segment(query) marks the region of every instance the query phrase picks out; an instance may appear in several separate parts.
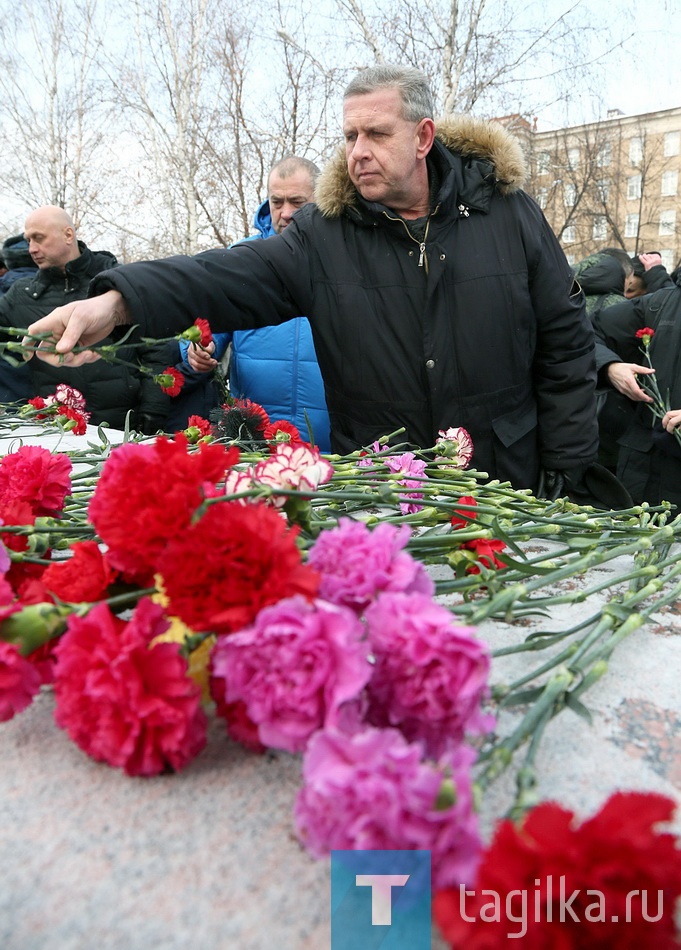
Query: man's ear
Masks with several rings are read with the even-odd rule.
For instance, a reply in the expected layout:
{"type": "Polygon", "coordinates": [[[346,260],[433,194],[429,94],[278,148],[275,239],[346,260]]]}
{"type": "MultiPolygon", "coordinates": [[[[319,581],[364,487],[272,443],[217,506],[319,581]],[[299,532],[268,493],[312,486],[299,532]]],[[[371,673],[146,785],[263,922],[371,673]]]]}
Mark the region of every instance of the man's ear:
{"type": "Polygon", "coordinates": [[[435,138],[435,125],[433,120],[429,118],[424,118],[419,123],[416,130],[417,140],[417,158],[425,158],[431,149],[435,138]]]}

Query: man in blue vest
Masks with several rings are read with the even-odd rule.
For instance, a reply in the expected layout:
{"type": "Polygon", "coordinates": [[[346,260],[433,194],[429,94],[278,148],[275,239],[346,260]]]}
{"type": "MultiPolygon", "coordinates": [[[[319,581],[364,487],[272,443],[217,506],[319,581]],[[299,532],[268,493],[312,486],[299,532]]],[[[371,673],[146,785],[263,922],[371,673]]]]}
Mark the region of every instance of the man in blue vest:
{"type": "MultiPolygon", "coordinates": [[[[237,398],[247,398],[263,406],[272,421],[284,419],[296,425],[304,440],[308,439],[308,419],[316,446],[323,451],[330,451],[329,422],[322,379],[307,318],[301,317],[277,326],[215,334],[213,343],[205,350],[185,342],[180,346],[182,362],[180,367],[190,383],[199,382],[200,387],[214,402],[217,394],[210,381],[231,340],[232,348],[229,364],[229,383],[231,395],[237,398]],[[211,374],[205,384],[198,381],[195,374],[211,374]]],[[[308,159],[290,156],[273,165],[268,178],[268,197],[259,207],[253,220],[257,234],[245,240],[263,239],[282,232],[289,224],[295,212],[313,199],[314,187],[320,169],[308,159]]],[[[205,402],[199,414],[208,411],[205,402]]],[[[187,398],[192,399],[191,389],[187,398]]]]}

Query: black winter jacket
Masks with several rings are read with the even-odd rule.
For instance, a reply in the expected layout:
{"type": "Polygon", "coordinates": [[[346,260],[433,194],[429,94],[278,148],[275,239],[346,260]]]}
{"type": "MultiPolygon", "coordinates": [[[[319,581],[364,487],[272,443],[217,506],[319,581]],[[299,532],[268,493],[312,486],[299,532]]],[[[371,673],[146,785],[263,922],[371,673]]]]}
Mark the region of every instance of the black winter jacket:
{"type": "MultiPolygon", "coordinates": [[[[647,327],[654,330],[649,352],[659,390],[663,398],[668,397],[671,410],[681,408],[681,286],[670,280],[668,285],[654,293],[642,296],[601,312],[596,323],[596,333],[616,358],[625,362],[647,365],[641,342],[636,336],[637,331],[647,327]]],[[[645,402],[632,403],[629,425],[619,440],[620,450],[618,474],[637,503],[647,501],[652,504],[667,500],[681,507],[681,448],[675,437],[664,430],[645,402]]]]}
{"type": "MultiPolygon", "coordinates": [[[[170,405],[170,399],[148,375],[133,367],[99,361],[80,367],[56,367],[34,358],[28,365],[30,376],[30,396],[45,396],[54,393],[57,383],[65,383],[79,390],[85,398],[91,424],[97,425],[105,421],[115,428],[123,428],[128,410],[134,410],[133,425],[152,433],[162,427],[170,405]]],[[[58,267],[39,270],[32,276],[16,282],[0,300],[0,327],[25,328],[57,307],[86,297],[91,279],[98,273],[118,265],[114,255],[106,251],[92,252],[79,240],[80,256],[67,264],[63,273],[58,267]]],[[[174,349],[164,346],[142,348],[123,347],[117,356],[131,363],[147,366],[157,373],[174,362],[174,349]]],[[[4,360],[0,360],[0,384],[7,374],[16,374],[16,370],[4,360]]]]}
{"type": "Polygon", "coordinates": [[[421,247],[402,219],[382,205],[364,202],[351,183],[342,149],[319,179],[314,205],[303,207],[281,235],[187,258],[130,264],[95,280],[94,293],[113,287],[121,291],[145,334],[160,337],[188,326],[200,314],[217,330],[238,329],[276,323],[304,312],[309,315],[331,420],[333,449],[344,454],[404,426],[407,440],[423,447],[433,446],[439,429],[463,425],[473,435],[475,467],[521,487],[534,487],[540,460],[547,468],[564,469],[589,461],[597,452],[593,331],[585,315],[584,300],[558,243],[538,206],[519,187],[525,171],[520,145],[501,126],[463,117],[441,124],[428,161],[440,184],[421,247]]]}

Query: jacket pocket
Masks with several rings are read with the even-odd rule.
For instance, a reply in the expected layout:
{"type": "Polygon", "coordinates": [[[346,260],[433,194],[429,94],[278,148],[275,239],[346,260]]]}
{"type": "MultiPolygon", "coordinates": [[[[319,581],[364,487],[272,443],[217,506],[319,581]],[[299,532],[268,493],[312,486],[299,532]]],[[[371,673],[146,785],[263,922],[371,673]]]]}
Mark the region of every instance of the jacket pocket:
{"type": "Polygon", "coordinates": [[[517,408],[492,419],[492,425],[495,435],[504,446],[508,447],[517,442],[537,427],[537,407],[534,399],[531,395],[517,408]]]}

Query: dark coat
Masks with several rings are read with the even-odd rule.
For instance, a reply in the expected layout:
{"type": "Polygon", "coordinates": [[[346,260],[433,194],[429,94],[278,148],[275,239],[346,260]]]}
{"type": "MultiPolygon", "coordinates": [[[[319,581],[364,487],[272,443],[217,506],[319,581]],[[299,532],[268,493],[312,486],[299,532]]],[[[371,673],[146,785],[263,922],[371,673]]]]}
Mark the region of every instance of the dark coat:
{"type": "Polygon", "coordinates": [[[576,264],[573,269],[575,276],[583,290],[586,298],[586,307],[587,313],[593,321],[597,312],[601,309],[621,302],[625,299],[624,294],[625,273],[622,266],[618,260],[609,254],[599,253],[589,256],[576,264]]]}
{"type": "Polygon", "coordinates": [[[564,254],[538,206],[519,187],[525,172],[520,144],[499,125],[461,117],[440,125],[428,172],[440,182],[422,249],[403,220],[384,206],[363,202],[350,182],[342,150],[321,176],[313,204],[301,209],[281,235],[187,258],[131,264],[103,276],[94,283],[95,294],[113,286],[122,292],[145,333],[160,337],[189,325],[198,314],[207,318],[215,330],[243,329],[308,313],[325,386],[334,450],[345,454],[403,426],[407,433],[400,437],[425,448],[434,445],[439,430],[462,425],[470,431],[475,445],[474,466],[523,488],[535,486],[539,464],[561,470],[592,460],[597,450],[593,332],[564,254]]]}
{"type": "MultiPolygon", "coordinates": [[[[29,362],[30,392],[26,396],[45,396],[54,393],[57,383],[65,383],[79,390],[85,398],[87,411],[91,413],[90,424],[97,425],[105,421],[115,428],[124,428],[127,411],[134,410],[133,425],[151,432],[162,426],[170,404],[170,399],[151,378],[151,374],[145,375],[135,367],[100,361],[80,367],[55,367],[37,358],[29,362]]],[[[38,270],[33,276],[16,282],[0,300],[0,327],[7,326],[25,328],[57,307],[86,297],[91,278],[102,271],[117,266],[116,258],[107,251],[92,252],[79,240],[80,256],[67,264],[63,273],[58,267],[38,270]]],[[[165,346],[141,348],[124,347],[118,356],[134,364],[147,366],[157,373],[174,361],[174,349],[165,346]]],[[[0,388],[5,375],[16,372],[6,361],[1,361],[0,388]]],[[[6,401],[17,398],[6,385],[0,396],[6,401]]]]}
{"type": "MultiPolygon", "coordinates": [[[[601,312],[596,323],[596,333],[606,346],[624,362],[647,365],[636,331],[647,327],[655,331],[650,347],[650,361],[656,372],[657,385],[663,398],[668,396],[670,409],[681,409],[681,286],[672,284],[654,293],[639,297],[601,312]]],[[[617,475],[627,488],[637,504],[646,501],[655,505],[666,499],[681,508],[681,447],[674,436],[664,431],[646,403],[633,402],[628,426],[619,440],[620,449],[617,475]]]]}

